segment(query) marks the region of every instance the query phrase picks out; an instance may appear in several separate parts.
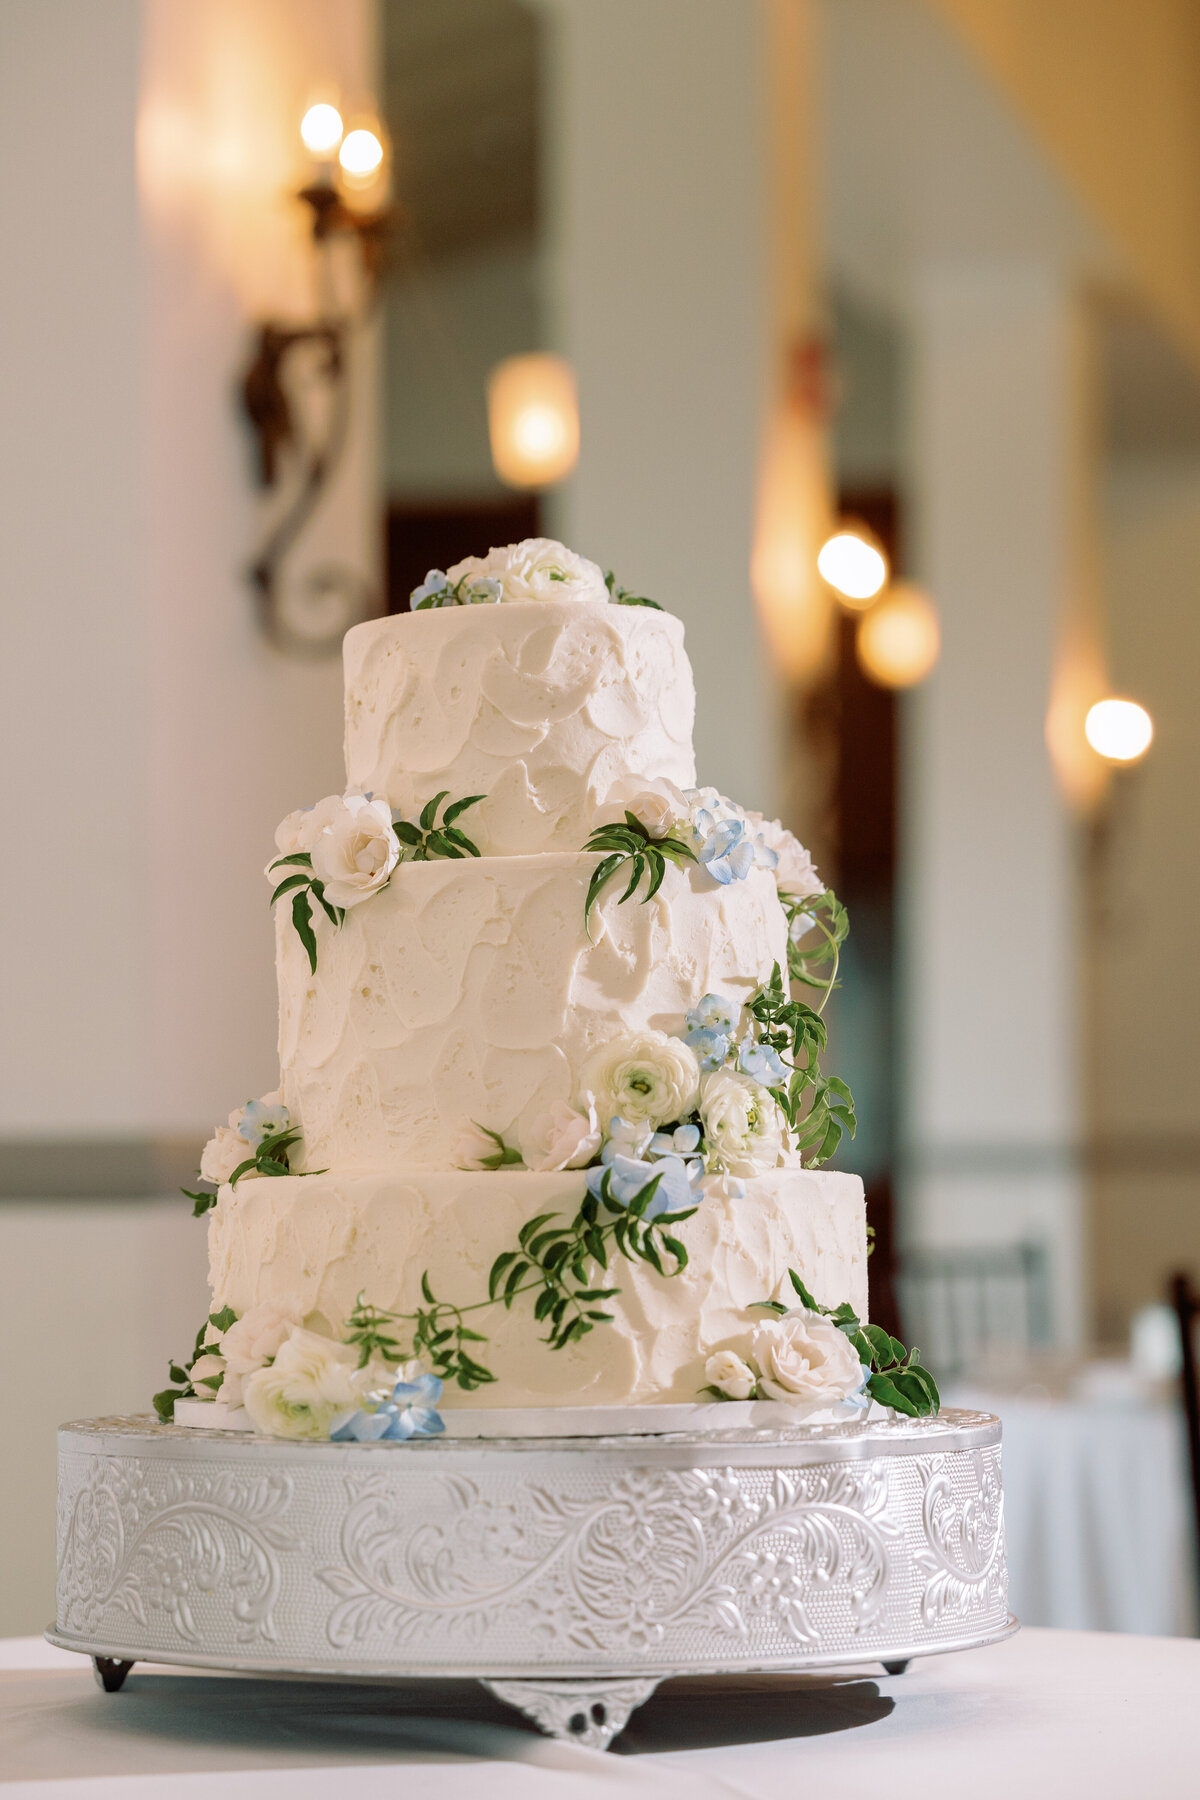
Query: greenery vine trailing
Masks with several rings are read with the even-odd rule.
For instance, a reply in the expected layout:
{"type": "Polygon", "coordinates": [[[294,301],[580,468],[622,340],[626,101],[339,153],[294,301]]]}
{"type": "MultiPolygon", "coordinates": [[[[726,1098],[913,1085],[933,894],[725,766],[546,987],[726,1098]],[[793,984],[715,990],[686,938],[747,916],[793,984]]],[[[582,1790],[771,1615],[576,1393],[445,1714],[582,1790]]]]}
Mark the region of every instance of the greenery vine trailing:
{"type": "Polygon", "coordinates": [[[834,1154],[844,1135],[855,1136],[856,1125],[853,1097],[847,1084],[839,1078],[822,1074],[819,1061],[827,1045],[827,1029],[820,1012],[801,1001],[791,999],[776,962],[770,982],[748,1002],[747,1010],[755,1021],[757,1041],[789,1059],[791,1073],[786,1083],[770,1087],[796,1137],[796,1146],[812,1166],[820,1166],[834,1154]]]}
{"type": "Polygon", "coordinates": [[[792,982],[823,991],[817,1011],[823,1011],[829,995],[836,986],[841,947],[849,933],[849,914],[831,889],[825,889],[820,895],[802,898],[782,891],[779,896],[789,927],[788,958],[789,976],[792,982]],[[805,950],[802,940],[809,930],[802,930],[801,941],[793,941],[792,932],[798,921],[803,921],[810,931],[814,928],[821,934],[814,947],[805,950]]]}
{"type": "Polygon", "coordinates": [[[534,1293],[533,1317],[549,1328],[544,1341],[555,1351],[585,1337],[599,1324],[613,1320],[602,1304],[618,1295],[621,1289],[595,1283],[594,1265],[606,1271],[613,1251],[633,1262],[645,1262],[663,1276],[675,1276],[688,1264],[686,1247],[670,1228],[693,1216],[696,1207],[648,1217],[661,1177],[656,1174],[626,1205],[613,1198],[607,1169],[598,1195],[586,1194],[574,1218],[561,1224],[561,1213],[540,1214],[521,1227],[517,1249],[498,1256],[490,1271],[487,1298],[462,1306],[435,1297],[426,1271],[421,1278],[423,1305],[411,1312],[391,1312],[367,1304],[360,1292],[344,1340],[357,1347],[360,1368],[377,1355],[392,1363],[418,1357],[443,1379],[469,1391],[496,1379],[471,1347],[488,1342],[486,1336],[465,1324],[467,1317],[497,1304],[509,1310],[520,1296],[534,1293]]]}
{"type": "Polygon", "coordinates": [[[668,859],[678,864],[696,860],[694,851],[671,833],[655,837],[632,812],[626,811],[624,824],[617,823],[596,827],[587,840],[584,850],[606,852],[593,873],[585,902],[585,924],[590,934],[591,909],[600,892],[613,875],[625,865],[630,866],[630,879],[620,901],[629,900],[645,875],[649,877],[646,889],[641,898],[644,903],[650,900],[663,883],[668,859]]]}
{"type": "MultiPolygon", "coordinates": [[[[882,1404],[912,1418],[938,1414],[941,1398],[933,1375],[922,1365],[918,1349],[909,1350],[877,1324],[861,1323],[848,1301],[833,1309],[818,1305],[798,1274],[789,1269],[789,1279],[804,1309],[832,1321],[849,1339],[864,1366],[870,1370],[865,1391],[882,1404]]],[[[752,1303],[779,1316],[790,1310],[783,1302],[768,1300],[752,1303]]]]}
{"type": "Polygon", "coordinates": [[[619,605],[638,606],[660,611],[664,610],[660,604],[646,596],[635,594],[616,583],[614,571],[605,571],[604,582],[612,602],[619,605]]]}
{"type": "MultiPolygon", "coordinates": [[[[175,1402],[179,1399],[194,1396],[196,1390],[191,1378],[191,1369],[204,1351],[204,1341],[210,1325],[220,1332],[228,1330],[236,1321],[237,1315],[231,1307],[226,1306],[218,1312],[210,1314],[201,1325],[196,1337],[191,1357],[185,1365],[172,1360],[169,1365],[169,1377],[172,1385],[155,1394],[152,1402],[157,1416],[166,1423],[173,1419],[175,1402]]],[[[202,1377],[198,1385],[207,1388],[215,1394],[223,1379],[223,1373],[212,1377],[202,1377]]]]}

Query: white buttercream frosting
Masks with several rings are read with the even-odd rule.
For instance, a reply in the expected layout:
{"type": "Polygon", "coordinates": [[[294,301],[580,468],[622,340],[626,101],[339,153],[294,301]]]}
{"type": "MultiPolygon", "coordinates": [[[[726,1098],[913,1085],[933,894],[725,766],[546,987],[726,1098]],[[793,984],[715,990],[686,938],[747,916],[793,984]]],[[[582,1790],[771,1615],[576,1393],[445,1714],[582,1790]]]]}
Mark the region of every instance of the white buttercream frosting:
{"type": "Polygon", "coordinates": [[[786,925],[769,871],[719,889],[698,867],[670,867],[656,897],[619,902],[625,883],[614,880],[593,909],[591,943],[584,932],[584,905],[596,854],[403,863],[380,894],[348,913],[340,929],[317,917],[318,960],[314,975],[285,905],[276,908],[282,1094],[303,1139],[303,1167],[345,1169],[403,1165],[455,1167],[457,1142],[471,1122],[501,1133],[514,1145],[535,1134],[535,1122],[558,1103],[576,1101],[582,1067],[593,1050],[618,1032],[646,1027],[678,1033],[687,1012],[709,991],[744,1000],[786,959],[786,925]]]}
{"type": "MultiPolygon", "coordinates": [[[[498,1380],[468,1395],[448,1387],[442,1404],[494,1407],[692,1402],[705,1386],[707,1360],[720,1350],[744,1347],[759,1315],[747,1310],[759,1299],[792,1297],[787,1271],[794,1267],[821,1305],[848,1300],[864,1318],[868,1306],[863,1184],[854,1175],[789,1169],[750,1179],[743,1196],[710,1197],[677,1231],[689,1250],[689,1265],[678,1275],[660,1277],[648,1265],[616,1259],[609,1274],[622,1293],[605,1306],[615,1318],[563,1352],[548,1350],[525,1299],[472,1316],[489,1343],[474,1347],[498,1380]]],[[[408,1170],[387,1175],[286,1177],[225,1188],[209,1222],[210,1273],[216,1304],[242,1312],[264,1303],[301,1311],[309,1329],[338,1336],[361,1290],[370,1304],[409,1312],[420,1304],[420,1275],[427,1270],[434,1293],[460,1304],[486,1297],[488,1272],[497,1254],[514,1246],[521,1226],[536,1214],[554,1211],[573,1217],[585,1190],[582,1173],[538,1174],[516,1169],[477,1173],[408,1170]]]]}
{"type": "Polygon", "coordinates": [[[350,786],[381,796],[414,821],[429,798],[446,789],[454,800],[478,793],[487,797],[460,821],[484,854],[501,855],[582,848],[610,788],[624,775],[663,776],[685,788],[695,780],[693,749],[694,689],[679,619],[663,612],[591,602],[540,600],[484,607],[455,607],[372,621],[354,627],[345,638],[347,772],[350,786]]]}

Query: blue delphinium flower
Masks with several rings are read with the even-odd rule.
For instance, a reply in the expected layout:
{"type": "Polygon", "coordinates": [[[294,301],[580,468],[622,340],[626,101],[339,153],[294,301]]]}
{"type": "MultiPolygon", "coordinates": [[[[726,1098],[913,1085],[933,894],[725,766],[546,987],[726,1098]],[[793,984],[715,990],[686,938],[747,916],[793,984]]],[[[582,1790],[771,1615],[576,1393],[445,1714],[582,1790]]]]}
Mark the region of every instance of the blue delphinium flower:
{"type": "Polygon", "coordinates": [[[695,1053],[702,1071],[708,1072],[722,1067],[727,1059],[730,1043],[729,1034],[707,1027],[697,1027],[688,1032],[684,1040],[695,1053]]]}
{"type": "MultiPolygon", "coordinates": [[[[704,835],[697,859],[712,878],[722,885],[745,879],[755,864],[755,849],[753,843],[748,839],[744,820],[730,819],[714,824],[704,835]]],[[[696,827],[701,830],[700,821],[705,815],[699,814],[696,827]]]]}
{"type": "Polygon", "coordinates": [[[787,1078],[787,1069],[777,1051],[769,1046],[747,1040],[740,1046],[739,1061],[741,1069],[754,1080],[767,1087],[785,1082],[787,1078]]]}
{"type": "Polygon", "coordinates": [[[638,1160],[644,1155],[652,1134],[651,1128],[643,1122],[629,1122],[619,1115],[614,1115],[609,1121],[601,1154],[601,1162],[607,1166],[619,1155],[638,1160]]]}
{"type": "Polygon", "coordinates": [[[650,1221],[666,1212],[685,1210],[695,1205],[700,1196],[693,1184],[688,1163],[680,1156],[670,1155],[651,1161],[615,1154],[609,1164],[587,1171],[587,1186],[596,1198],[604,1199],[603,1187],[607,1176],[609,1203],[619,1209],[630,1204],[654,1178],[658,1176],[658,1185],[643,1217],[650,1221]]]}
{"type": "Polygon", "coordinates": [[[701,1135],[699,1127],[694,1124],[678,1125],[673,1131],[660,1131],[652,1134],[646,1154],[651,1158],[675,1155],[687,1158],[698,1153],[701,1135]]]}
{"type": "Polygon", "coordinates": [[[443,1384],[440,1378],[424,1371],[415,1363],[403,1367],[390,1393],[385,1389],[366,1395],[366,1405],[330,1433],[332,1441],[407,1441],[414,1437],[440,1435],[445,1429],[443,1420],[435,1409],[442,1396],[443,1384]]]}
{"type": "Polygon", "coordinates": [[[712,992],[704,995],[694,1008],[686,1014],[686,1023],[690,1029],[709,1029],[731,1035],[736,1027],[740,1012],[739,1004],[712,992]]]}
{"type": "Polygon", "coordinates": [[[411,591],[410,606],[412,610],[447,604],[453,593],[447,575],[442,570],[435,569],[428,571],[424,582],[411,591]]]}
{"type": "Polygon", "coordinates": [[[288,1109],[280,1102],[269,1104],[262,1099],[249,1101],[243,1110],[238,1125],[239,1135],[253,1148],[258,1148],[266,1138],[284,1133],[290,1128],[291,1118],[288,1109]]]}

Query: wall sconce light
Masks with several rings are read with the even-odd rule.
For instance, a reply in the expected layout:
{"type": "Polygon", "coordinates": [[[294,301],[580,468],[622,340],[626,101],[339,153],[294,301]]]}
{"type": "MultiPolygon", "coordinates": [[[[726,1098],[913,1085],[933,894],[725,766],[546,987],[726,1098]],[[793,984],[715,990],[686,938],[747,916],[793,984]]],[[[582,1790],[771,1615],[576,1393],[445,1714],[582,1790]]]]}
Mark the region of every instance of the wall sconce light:
{"type": "Polygon", "coordinates": [[[1126,698],[1111,696],[1096,702],[1088,711],[1085,722],[1085,734],[1090,747],[1108,763],[1128,765],[1138,761],[1150,747],[1154,733],[1153,721],[1147,710],[1138,703],[1126,698]]]}
{"type": "Polygon", "coordinates": [[[857,521],[844,520],[822,546],[817,557],[818,569],[822,577],[835,592],[843,606],[850,610],[861,610],[870,605],[888,580],[888,563],[882,547],[869,528],[857,521]]]}
{"type": "Polygon", "coordinates": [[[563,358],[545,352],[508,357],[494,367],[488,379],[488,416],[492,461],[498,476],[506,485],[520,489],[545,489],[567,478],[577,463],[580,445],[580,427],[576,383],[573,370],[563,358]]]}
{"type": "Polygon", "coordinates": [[[373,304],[385,236],[394,216],[389,206],[389,160],[385,134],[377,124],[361,124],[347,131],[339,109],[324,100],[309,107],[300,122],[300,137],[314,165],[312,178],[295,197],[308,209],[313,252],[325,263],[321,292],[334,294],[330,258],[337,239],[356,243],[363,295],[357,308],[342,312],[331,299],[316,318],[299,326],[264,320],[256,326],[254,349],[240,386],[241,408],[254,436],[258,482],[266,490],[278,486],[286,459],[294,459],[294,496],[263,541],[248,571],[264,632],[278,647],[302,654],[326,654],[336,649],[347,626],[370,609],[372,596],[366,578],[344,566],[328,566],[314,572],[302,585],[303,607],[284,595],[280,569],[325,494],[344,449],[349,425],[351,340],[373,304]],[[315,353],[312,366],[327,392],[322,436],[313,441],[301,430],[285,378],[295,352],[305,346],[315,353]]]}
{"type": "Polygon", "coordinates": [[[931,600],[916,586],[902,583],[894,585],[860,619],[856,633],[856,657],[867,676],[878,685],[893,689],[911,687],[924,680],[936,664],[940,651],[940,627],[937,612],[931,600]]]}

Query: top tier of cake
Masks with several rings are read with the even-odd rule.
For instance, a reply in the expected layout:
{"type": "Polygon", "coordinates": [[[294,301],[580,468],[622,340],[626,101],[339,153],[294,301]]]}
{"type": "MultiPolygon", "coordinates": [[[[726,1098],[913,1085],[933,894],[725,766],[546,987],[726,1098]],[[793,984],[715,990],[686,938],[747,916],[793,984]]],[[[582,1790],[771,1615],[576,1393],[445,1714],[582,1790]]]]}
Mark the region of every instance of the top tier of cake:
{"type": "Polygon", "coordinates": [[[350,787],[381,796],[411,820],[442,789],[453,798],[486,795],[463,822],[484,856],[581,850],[611,784],[626,775],[666,777],[685,789],[696,780],[692,742],[695,694],[679,619],[650,608],[591,601],[544,600],[433,610],[366,622],[345,636],[346,764],[350,787]]]}

